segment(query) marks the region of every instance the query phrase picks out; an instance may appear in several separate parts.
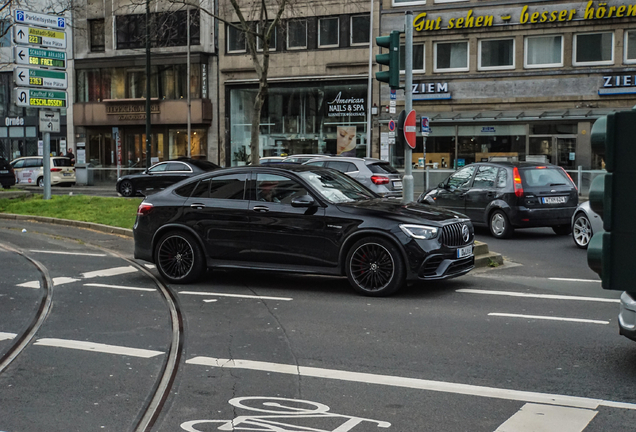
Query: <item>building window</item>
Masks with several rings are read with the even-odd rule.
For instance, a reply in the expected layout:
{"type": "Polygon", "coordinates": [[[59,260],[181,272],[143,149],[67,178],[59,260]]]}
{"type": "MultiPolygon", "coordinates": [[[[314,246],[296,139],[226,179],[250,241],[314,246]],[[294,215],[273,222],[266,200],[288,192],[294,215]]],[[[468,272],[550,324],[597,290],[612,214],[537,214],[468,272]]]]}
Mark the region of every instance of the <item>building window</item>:
{"type": "Polygon", "coordinates": [[[90,38],[90,52],[105,52],[105,34],[104,19],[95,19],[93,20],[89,20],[90,38]]]}
{"type": "Polygon", "coordinates": [[[368,45],[369,41],[370,29],[370,15],[358,15],[351,17],[351,26],[350,24],[351,39],[350,43],[352,46],[359,45],[368,45]]]}
{"type": "Polygon", "coordinates": [[[319,21],[318,45],[320,48],[331,47],[339,47],[339,18],[320,18],[319,21]]]}
{"type": "MultiPolygon", "coordinates": [[[[232,25],[227,25],[227,53],[246,52],[246,46],[245,33],[238,28],[232,25]]],[[[240,26],[240,23],[235,25],[240,26]]]]}
{"type": "Polygon", "coordinates": [[[469,71],[468,63],[469,47],[467,42],[441,42],[439,43],[435,43],[435,72],[445,71],[443,72],[464,71],[469,71]]]}
{"type": "Polygon", "coordinates": [[[287,29],[287,49],[302,49],[307,48],[307,22],[304,18],[300,20],[293,20],[288,22],[287,29]]]}
{"type": "MultiPolygon", "coordinates": [[[[272,30],[269,42],[269,51],[276,51],[277,41],[277,28],[272,29],[272,30]]],[[[263,51],[263,41],[260,37],[256,37],[256,43],[257,51],[263,51]]],[[[260,28],[262,23],[257,23],[256,28],[257,33],[261,32],[260,28]]],[[[272,22],[268,22],[265,31],[268,29],[272,22]]]]}
{"type": "Polygon", "coordinates": [[[636,31],[625,31],[625,63],[636,63],[636,31]]]}
{"type": "MultiPolygon", "coordinates": [[[[424,44],[413,44],[413,72],[421,73],[425,72],[425,65],[424,61],[425,57],[424,55],[425,51],[424,44]]],[[[400,46],[400,69],[401,73],[405,73],[406,56],[405,55],[405,46],[400,46]]]]}
{"type": "MultiPolygon", "coordinates": [[[[156,13],[151,14],[149,34],[151,38],[151,45],[155,47],[178,46],[186,46],[188,42],[187,39],[187,10],[174,12],[156,13]]],[[[132,15],[121,15],[116,17],[116,31],[117,49],[126,49],[145,48],[146,20],[145,14],[134,14],[132,15]]],[[[190,44],[197,45],[200,43],[200,16],[198,8],[197,10],[190,10],[190,44]]]]}
{"type": "MultiPolygon", "coordinates": [[[[393,0],[392,4],[394,5],[392,6],[399,6],[420,5],[424,5],[428,2],[425,0],[393,0]]],[[[432,3],[432,0],[428,0],[431,1],[432,3]]]]}
{"type": "Polygon", "coordinates": [[[575,66],[584,65],[609,65],[614,63],[613,58],[613,53],[614,35],[612,31],[605,33],[579,34],[574,36],[574,56],[573,63],[575,66]]]}
{"type": "Polygon", "coordinates": [[[515,66],[514,57],[515,46],[514,39],[501,39],[497,40],[483,40],[479,42],[479,70],[502,69],[514,69],[515,66]]]}
{"type": "Polygon", "coordinates": [[[525,62],[524,66],[527,68],[554,67],[563,67],[563,37],[559,35],[555,36],[549,36],[527,37],[525,40],[525,62]]]}

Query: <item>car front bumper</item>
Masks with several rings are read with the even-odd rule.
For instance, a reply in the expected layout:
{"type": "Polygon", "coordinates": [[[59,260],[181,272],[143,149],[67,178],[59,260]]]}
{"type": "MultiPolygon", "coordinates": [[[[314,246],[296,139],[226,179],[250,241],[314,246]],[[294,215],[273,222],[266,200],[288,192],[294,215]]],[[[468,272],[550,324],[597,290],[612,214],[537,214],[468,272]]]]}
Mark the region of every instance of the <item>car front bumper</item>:
{"type": "Polygon", "coordinates": [[[636,297],[636,293],[623,292],[620,299],[620,312],[618,317],[619,329],[620,334],[632,340],[636,341],[636,300],[633,298],[636,297]]]}

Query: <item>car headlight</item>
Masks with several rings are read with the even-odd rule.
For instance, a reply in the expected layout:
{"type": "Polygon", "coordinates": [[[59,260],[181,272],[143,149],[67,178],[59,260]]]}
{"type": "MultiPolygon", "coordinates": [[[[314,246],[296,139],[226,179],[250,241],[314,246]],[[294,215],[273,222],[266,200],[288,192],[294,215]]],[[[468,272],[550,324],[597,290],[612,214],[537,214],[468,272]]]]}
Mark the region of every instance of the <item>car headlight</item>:
{"type": "Polygon", "coordinates": [[[439,229],[436,227],[427,226],[423,225],[416,225],[402,224],[404,225],[399,225],[400,229],[407,235],[414,238],[419,239],[432,239],[437,237],[439,229]]]}

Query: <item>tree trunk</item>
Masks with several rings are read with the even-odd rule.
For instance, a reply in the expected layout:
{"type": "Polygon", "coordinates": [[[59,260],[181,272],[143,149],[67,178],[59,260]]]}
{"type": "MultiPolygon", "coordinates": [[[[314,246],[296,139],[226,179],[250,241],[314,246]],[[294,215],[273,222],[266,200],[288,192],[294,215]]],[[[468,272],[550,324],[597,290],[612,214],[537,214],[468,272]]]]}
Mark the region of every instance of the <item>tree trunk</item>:
{"type": "Polygon", "coordinates": [[[260,153],[260,118],[263,104],[268,94],[268,86],[267,77],[259,79],[259,89],[255,98],[251,122],[252,124],[251,130],[250,151],[250,161],[251,165],[259,165],[260,153]]]}

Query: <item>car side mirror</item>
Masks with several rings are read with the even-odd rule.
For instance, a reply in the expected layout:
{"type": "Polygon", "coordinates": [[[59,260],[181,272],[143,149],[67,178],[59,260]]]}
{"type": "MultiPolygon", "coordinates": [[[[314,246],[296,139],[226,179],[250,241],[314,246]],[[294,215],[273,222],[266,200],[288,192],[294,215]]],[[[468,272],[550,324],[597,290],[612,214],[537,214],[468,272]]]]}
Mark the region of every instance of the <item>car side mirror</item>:
{"type": "Polygon", "coordinates": [[[308,208],[312,207],[316,205],[315,201],[313,197],[309,195],[304,195],[297,197],[293,198],[291,202],[291,206],[297,208],[308,208]]]}

